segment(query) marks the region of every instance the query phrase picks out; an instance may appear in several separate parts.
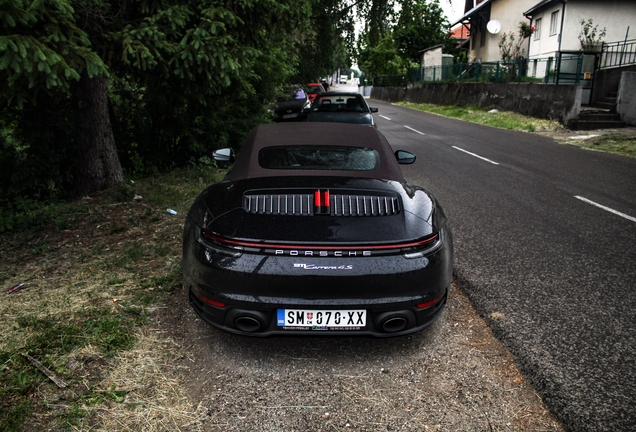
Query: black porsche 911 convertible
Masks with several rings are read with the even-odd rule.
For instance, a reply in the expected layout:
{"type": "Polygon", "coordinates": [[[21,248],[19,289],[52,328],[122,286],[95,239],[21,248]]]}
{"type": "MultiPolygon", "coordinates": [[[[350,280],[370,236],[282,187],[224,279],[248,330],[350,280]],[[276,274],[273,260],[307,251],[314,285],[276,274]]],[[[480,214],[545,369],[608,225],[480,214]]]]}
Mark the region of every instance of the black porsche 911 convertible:
{"type": "Polygon", "coordinates": [[[405,151],[393,151],[384,136],[375,129],[351,124],[323,123],[263,124],[252,130],[236,158],[230,149],[216,150],[214,159],[235,162],[224,179],[204,190],[190,208],[184,227],[183,250],[184,283],[191,306],[208,324],[228,332],[255,336],[286,335],[335,335],[395,336],[419,331],[433,323],[440,315],[446,302],[452,277],[453,252],[451,231],[442,207],[429,192],[406,181],[399,167],[399,163],[414,163],[415,155],[405,151]]]}

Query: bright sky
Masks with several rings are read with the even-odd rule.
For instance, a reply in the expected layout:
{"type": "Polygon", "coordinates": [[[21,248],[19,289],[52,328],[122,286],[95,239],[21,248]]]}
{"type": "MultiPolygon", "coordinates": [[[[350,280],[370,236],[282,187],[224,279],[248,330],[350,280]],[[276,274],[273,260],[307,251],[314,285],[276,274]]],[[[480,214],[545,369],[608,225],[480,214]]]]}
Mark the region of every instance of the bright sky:
{"type": "Polygon", "coordinates": [[[440,0],[440,4],[446,15],[451,23],[452,23],[459,19],[463,15],[465,0],[440,0]]]}

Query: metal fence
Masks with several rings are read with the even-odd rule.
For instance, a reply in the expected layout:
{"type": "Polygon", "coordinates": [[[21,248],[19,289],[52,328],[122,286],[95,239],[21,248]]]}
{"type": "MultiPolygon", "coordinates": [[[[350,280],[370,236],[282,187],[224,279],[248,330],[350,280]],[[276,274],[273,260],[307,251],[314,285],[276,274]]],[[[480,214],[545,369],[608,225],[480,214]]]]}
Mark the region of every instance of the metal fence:
{"type": "Polygon", "coordinates": [[[581,73],[586,56],[581,55],[565,55],[554,57],[531,59],[522,59],[512,62],[484,62],[464,63],[418,68],[410,68],[407,74],[376,76],[373,81],[374,86],[388,87],[395,86],[405,87],[408,82],[489,82],[494,83],[517,82],[530,82],[558,84],[579,84],[581,79],[581,73]]]}
{"type": "Polygon", "coordinates": [[[619,67],[631,64],[636,64],[636,39],[635,39],[618,42],[608,43],[603,43],[599,65],[600,70],[601,68],[619,67]]]}

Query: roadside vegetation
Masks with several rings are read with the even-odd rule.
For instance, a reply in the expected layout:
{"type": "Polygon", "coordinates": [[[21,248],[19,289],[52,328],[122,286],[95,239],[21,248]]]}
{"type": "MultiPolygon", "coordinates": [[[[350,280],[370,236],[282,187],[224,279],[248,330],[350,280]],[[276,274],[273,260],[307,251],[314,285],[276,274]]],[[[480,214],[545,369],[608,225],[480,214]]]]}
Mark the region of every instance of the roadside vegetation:
{"type": "Polygon", "coordinates": [[[610,133],[604,133],[600,135],[590,135],[589,138],[581,139],[572,139],[572,137],[566,138],[566,143],[580,146],[581,147],[593,150],[602,151],[636,158],[636,133],[625,133],[612,132],[610,133]]]}
{"type": "Polygon", "coordinates": [[[78,200],[40,209],[31,229],[0,233],[0,277],[2,284],[0,309],[0,431],[34,430],[174,430],[174,416],[181,418],[193,409],[172,378],[164,375],[160,367],[169,363],[174,355],[173,343],[155,330],[152,325],[171,292],[180,287],[182,278],[181,251],[182,227],[189,205],[206,186],[219,180],[224,172],[213,166],[201,165],[133,181],[78,200]],[[28,356],[49,370],[52,377],[46,376],[28,356]],[[5,291],[22,282],[22,288],[10,294],[5,291]],[[168,214],[167,209],[176,210],[176,215],[168,214]],[[52,378],[58,380],[65,387],[59,387],[52,378]]]}
{"type": "Polygon", "coordinates": [[[569,131],[556,121],[533,118],[516,113],[507,111],[492,112],[474,105],[462,107],[456,106],[441,106],[430,104],[417,104],[405,102],[398,102],[395,104],[428,112],[503,129],[518,130],[529,132],[555,132],[551,136],[559,142],[570,144],[593,150],[608,152],[630,157],[636,157],[636,134],[633,129],[619,130],[613,130],[607,133],[596,132],[588,134],[580,134],[585,131],[569,131]]]}
{"type": "Polygon", "coordinates": [[[504,111],[491,112],[476,105],[470,105],[462,107],[456,106],[441,106],[430,104],[417,104],[405,102],[398,102],[395,104],[407,107],[441,115],[499,128],[513,130],[520,130],[529,132],[546,131],[556,131],[564,128],[556,121],[539,119],[522,115],[514,112],[504,111]]]}

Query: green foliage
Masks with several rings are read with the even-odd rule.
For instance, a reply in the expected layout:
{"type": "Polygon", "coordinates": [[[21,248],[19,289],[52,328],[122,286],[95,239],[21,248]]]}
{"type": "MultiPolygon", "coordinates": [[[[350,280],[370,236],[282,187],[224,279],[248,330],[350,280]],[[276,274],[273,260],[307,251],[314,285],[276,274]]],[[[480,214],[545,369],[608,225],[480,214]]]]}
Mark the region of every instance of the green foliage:
{"type": "Polygon", "coordinates": [[[361,51],[359,58],[361,69],[370,74],[375,75],[391,75],[404,74],[408,66],[399,55],[397,47],[393,37],[392,33],[387,33],[379,42],[377,46],[361,51]]]}
{"type": "Polygon", "coordinates": [[[72,147],[74,144],[70,111],[60,98],[41,92],[36,99],[37,105],[26,105],[20,108],[14,105],[6,105],[0,108],[0,170],[3,174],[0,178],[0,200],[12,200],[19,196],[27,195],[35,199],[52,198],[68,195],[68,191],[73,190],[73,167],[74,159],[72,147]]]}
{"type": "Polygon", "coordinates": [[[354,17],[349,4],[340,0],[316,0],[311,2],[311,9],[309,19],[310,24],[306,27],[300,27],[296,30],[298,39],[298,57],[297,72],[292,75],[292,81],[302,83],[315,81],[318,77],[330,75],[333,71],[350,67],[353,54],[355,32],[354,27],[354,17]]]}
{"type": "MultiPolygon", "coordinates": [[[[358,41],[358,63],[366,75],[386,75],[403,74],[415,63],[420,64],[420,50],[441,44],[445,53],[450,54],[455,54],[457,50],[453,45],[449,35],[450,25],[441,8],[438,0],[399,0],[399,13],[395,18],[386,13],[385,17],[392,17],[392,22],[387,21],[381,26],[378,21],[373,28],[370,22],[358,41]]],[[[377,10],[382,9],[388,3],[384,0],[378,0],[377,10]]],[[[369,13],[373,14],[376,9],[372,8],[369,13]]]]}
{"type": "Polygon", "coordinates": [[[525,49],[522,47],[525,40],[527,38],[533,33],[534,29],[524,22],[519,22],[518,33],[516,37],[514,32],[508,33],[504,33],[500,38],[498,45],[500,51],[501,59],[504,61],[514,61],[524,57],[525,53],[525,49]]]}
{"type": "Polygon", "coordinates": [[[371,0],[361,2],[359,15],[364,18],[365,26],[362,39],[369,45],[365,47],[370,48],[377,46],[382,38],[390,31],[390,24],[394,17],[394,13],[396,5],[400,1],[392,0],[371,0]]]}
{"type": "Polygon", "coordinates": [[[16,196],[12,201],[4,200],[0,200],[0,233],[16,229],[20,230],[35,229],[39,228],[45,225],[52,216],[52,205],[36,201],[26,196],[16,196]]]}
{"type": "MultiPolygon", "coordinates": [[[[191,159],[209,155],[215,148],[231,145],[237,147],[251,128],[269,120],[266,103],[274,99],[275,90],[297,73],[296,65],[312,63],[299,61],[300,47],[314,30],[308,23],[313,0],[245,0],[238,2],[215,0],[165,0],[157,2],[122,2],[110,0],[81,1],[59,0],[46,1],[8,0],[0,6],[0,80],[9,84],[0,88],[0,166],[4,175],[0,181],[0,203],[25,194],[35,199],[70,195],[74,192],[73,173],[75,169],[74,124],[69,95],[84,72],[89,76],[106,75],[110,102],[111,124],[114,130],[120,161],[129,173],[147,175],[187,164],[191,159]]],[[[339,34],[325,23],[324,28],[332,32],[331,39],[340,43],[339,34]]]]}
{"type": "Polygon", "coordinates": [[[106,66],[100,57],[90,48],[91,42],[86,32],[79,27],[70,1],[60,0],[43,1],[11,0],[3,3],[0,25],[0,80],[9,84],[4,96],[21,107],[28,101],[34,101],[40,91],[60,90],[68,92],[73,81],[79,80],[81,73],[85,71],[92,77],[101,74],[107,74],[106,66]]]}
{"type": "Polygon", "coordinates": [[[444,14],[438,0],[403,0],[399,18],[393,32],[393,36],[398,48],[400,57],[406,62],[420,63],[421,50],[442,44],[444,54],[453,54],[457,51],[450,37],[450,24],[444,14]]]}
{"type": "Polygon", "coordinates": [[[606,36],[606,29],[605,27],[601,30],[598,29],[598,25],[594,26],[592,21],[594,20],[590,19],[587,21],[581,19],[581,29],[580,33],[578,37],[581,45],[581,49],[584,51],[592,50],[596,48],[596,46],[602,42],[602,38],[606,36]]]}

